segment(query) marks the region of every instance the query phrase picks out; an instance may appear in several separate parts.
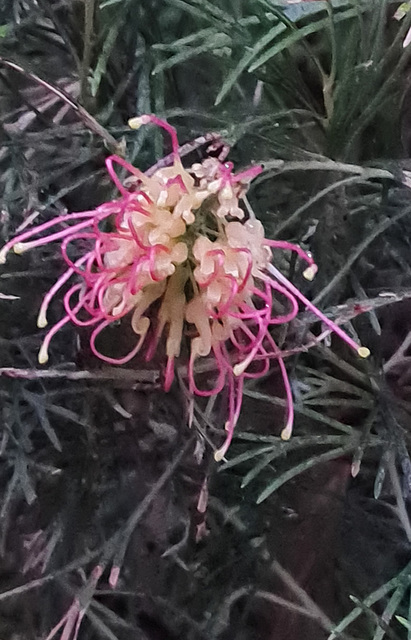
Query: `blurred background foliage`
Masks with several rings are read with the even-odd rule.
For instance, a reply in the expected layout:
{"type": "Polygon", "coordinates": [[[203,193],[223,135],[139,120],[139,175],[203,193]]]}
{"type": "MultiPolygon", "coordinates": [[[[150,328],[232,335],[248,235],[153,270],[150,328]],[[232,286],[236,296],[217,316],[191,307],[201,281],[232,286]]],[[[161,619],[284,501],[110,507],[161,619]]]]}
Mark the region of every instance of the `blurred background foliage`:
{"type": "MultiPolygon", "coordinates": [[[[318,331],[310,314],[304,312],[278,341],[290,353],[287,362],[295,396],[296,426],[290,442],[280,441],[285,401],[279,373],[274,367],[264,379],[248,384],[236,437],[224,464],[212,463],[212,447],[221,443],[224,399],[194,404],[193,429],[187,427],[188,400],[180,383],[167,395],[160,390],[159,363],[114,369],[96,364],[87,349],[87,337],[67,327],[54,342],[49,369],[37,368],[37,353],[43,334],[34,327],[38,306],[63,266],[55,246],[9,259],[0,274],[1,437],[0,442],[0,639],[43,640],[68,610],[72,613],[54,637],[73,639],[79,610],[84,613],[78,639],[140,640],[268,640],[345,638],[371,640],[410,638],[410,497],[411,325],[410,212],[411,95],[409,82],[411,46],[402,47],[411,25],[407,4],[386,0],[279,1],[269,0],[4,0],[0,8],[0,133],[1,237],[4,242],[19,228],[64,212],[91,208],[116,194],[104,170],[104,158],[114,150],[145,170],[168,152],[161,134],[149,128],[130,132],[126,121],[135,114],[156,113],[176,126],[189,163],[207,154],[206,134],[214,134],[231,146],[230,157],[238,167],[263,161],[265,170],[254,182],[247,197],[269,236],[299,243],[314,254],[320,270],[313,284],[301,283],[293,262],[279,264],[316,304],[373,350],[368,362],[360,362],[335,339],[302,354],[298,348],[318,331]],[[121,568],[116,590],[109,585],[112,566],[121,568]],[[98,584],[92,575],[98,565],[103,572],[98,584]]],[[[56,302],[51,312],[56,320],[62,310],[56,302]]],[[[114,338],[122,344],[130,338],[122,333],[114,338]]]]}

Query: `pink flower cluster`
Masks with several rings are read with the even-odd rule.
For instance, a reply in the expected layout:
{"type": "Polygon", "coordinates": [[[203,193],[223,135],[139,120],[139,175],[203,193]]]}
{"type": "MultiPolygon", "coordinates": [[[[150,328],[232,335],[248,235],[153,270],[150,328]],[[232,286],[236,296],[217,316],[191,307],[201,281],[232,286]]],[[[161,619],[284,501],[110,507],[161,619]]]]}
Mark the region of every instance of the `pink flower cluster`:
{"type": "Polygon", "coordinates": [[[59,216],[21,234],[6,244],[0,252],[0,263],[4,263],[10,248],[18,253],[58,240],[67,269],[45,296],[38,317],[39,328],[47,326],[47,310],[53,297],[76,275],[76,282],[68,287],[63,297],[65,316],[48,331],[39,354],[40,363],[47,362],[50,339],[66,324],[71,322],[80,327],[91,327],[90,345],[94,354],[105,362],[121,365],[131,360],[145,346],[147,360],[153,356],[163,335],[167,360],[164,386],[167,391],[173,382],[175,359],[179,356],[184,337],[189,344],[188,381],[190,393],[205,397],[217,394],[224,388],[228,387],[228,418],[225,426],[227,434],[225,442],[215,454],[217,461],[223,458],[229,446],[240,413],[244,379],[262,376],[268,371],[271,359],[278,360],[287,395],[288,415],[282,438],[290,438],[293,421],[293,406],[291,389],[283,359],[270,331],[271,326],[287,323],[296,317],[301,303],[362,356],[368,356],[368,349],[361,347],[309,302],[301,293],[272,263],[272,248],[294,252],[306,264],[304,276],[312,280],[317,269],[311,256],[294,244],[266,239],[262,224],[240,206],[251,180],[263,170],[258,165],[237,174],[233,173],[233,164],[210,157],[186,169],[182,166],[175,129],[151,114],[130,120],[132,129],[151,123],[163,128],[171,137],[173,152],[172,166],[157,169],[149,176],[115,155],[106,160],[107,170],[121,195],[119,199],[102,204],[94,210],[59,216]],[[105,355],[99,348],[100,335],[107,327],[127,316],[137,339],[129,353],[115,358],[105,355]],[[214,358],[217,374],[213,387],[199,388],[196,372],[196,360],[207,357],[214,358]],[[125,168],[130,174],[125,183],[121,183],[115,171],[115,164],[125,168]],[[89,247],[79,258],[72,258],[74,245],[89,247]]]}

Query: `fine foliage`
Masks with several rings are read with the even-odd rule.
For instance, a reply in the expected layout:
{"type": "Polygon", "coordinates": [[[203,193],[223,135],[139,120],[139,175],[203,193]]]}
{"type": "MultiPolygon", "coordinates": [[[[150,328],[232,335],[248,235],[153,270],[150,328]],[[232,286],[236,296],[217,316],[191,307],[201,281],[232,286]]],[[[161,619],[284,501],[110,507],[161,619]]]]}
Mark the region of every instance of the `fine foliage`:
{"type": "Polygon", "coordinates": [[[411,542],[409,432],[410,413],[411,215],[409,56],[410,4],[383,0],[217,0],[9,0],[0,6],[1,161],[0,392],[2,415],[0,446],[0,638],[15,640],[237,639],[374,639],[411,637],[409,546],[411,542]]]}

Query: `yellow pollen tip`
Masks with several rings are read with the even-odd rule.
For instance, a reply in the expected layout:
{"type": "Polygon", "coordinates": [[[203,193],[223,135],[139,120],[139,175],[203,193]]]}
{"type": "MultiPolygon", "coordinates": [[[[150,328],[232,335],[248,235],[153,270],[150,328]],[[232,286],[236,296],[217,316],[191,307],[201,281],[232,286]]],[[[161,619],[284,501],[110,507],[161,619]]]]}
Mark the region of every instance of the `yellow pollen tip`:
{"type": "Polygon", "coordinates": [[[131,129],[136,130],[137,130],[142,126],[148,123],[149,121],[147,117],[148,116],[138,116],[140,117],[135,117],[128,120],[128,125],[131,129]]]}
{"type": "Polygon", "coordinates": [[[42,365],[47,363],[49,358],[48,359],[48,354],[47,349],[43,346],[42,346],[39,352],[38,357],[38,363],[42,365]]]}
{"type": "Polygon", "coordinates": [[[233,368],[233,372],[235,376],[238,376],[243,374],[247,367],[248,367],[249,363],[248,361],[244,361],[241,363],[236,364],[233,368]]]}
{"type": "Polygon", "coordinates": [[[26,244],[24,243],[16,243],[13,247],[13,251],[18,255],[19,255],[23,253],[27,250],[26,244]]]}
{"type": "MultiPolygon", "coordinates": [[[[226,440],[222,446],[214,452],[214,458],[216,462],[219,462],[225,458],[225,455],[229,447],[229,442],[226,440]]],[[[228,420],[225,424],[225,430],[227,431],[229,426],[229,422],[228,420]]]]}
{"type": "Polygon", "coordinates": [[[366,347],[359,347],[357,351],[358,355],[362,358],[367,358],[370,354],[370,350],[366,347]]]}
{"type": "Polygon", "coordinates": [[[290,440],[292,433],[292,427],[288,426],[284,428],[281,433],[281,438],[283,441],[287,441],[290,440]]]}
{"type": "Polygon", "coordinates": [[[317,267],[313,265],[312,265],[303,271],[303,276],[306,280],[311,281],[313,280],[315,276],[317,271],[317,267]]]}
{"type": "Polygon", "coordinates": [[[48,323],[45,313],[40,312],[37,319],[37,327],[41,329],[46,327],[48,323]]]}
{"type": "Polygon", "coordinates": [[[137,117],[135,117],[128,120],[128,125],[131,129],[136,130],[137,130],[144,124],[141,122],[141,118],[137,117]]]}
{"type": "Polygon", "coordinates": [[[5,264],[6,262],[6,257],[8,252],[6,251],[1,251],[0,254],[0,264],[5,264]]]}

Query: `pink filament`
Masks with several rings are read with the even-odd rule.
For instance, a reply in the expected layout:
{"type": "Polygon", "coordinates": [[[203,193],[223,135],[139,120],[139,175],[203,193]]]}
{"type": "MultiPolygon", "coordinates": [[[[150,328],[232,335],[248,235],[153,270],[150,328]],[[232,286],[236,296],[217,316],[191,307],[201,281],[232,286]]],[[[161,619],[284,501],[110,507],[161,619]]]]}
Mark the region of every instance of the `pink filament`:
{"type": "Polygon", "coordinates": [[[352,348],[357,352],[360,346],[351,338],[341,328],[328,318],[314,305],[284,276],[273,265],[269,265],[268,269],[283,285],[311,311],[331,329],[335,333],[352,348]]]}
{"type": "Polygon", "coordinates": [[[128,196],[130,192],[123,185],[120,181],[114,169],[113,164],[115,163],[119,165],[143,181],[147,180],[146,176],[139,170],[131,165],[126,161],[120,157],[116,155],[111,155],[105,160],[106,164],[107,170],[112,180],[120,192],[124,196],[128,196]]]}
{"type": "Polygon", "coordinates": [[[141,335],[136,345],[129,353],[124,356],[120,358],[113,358],[105,355],[100,352],[95,345],[96,339],[100,333],[110,325],[112,321],[105,320],[101,323],[93,332],[90,338],[90,346],[93,353],[96,357],[110,364],[117,365],[121,365],[125,364],[134,358],[140,350],[143,343],[145,339],[145,334],[141,335]]]}
{"type": "Polygon", "coordinates": [[[63,318],[54,325],[53,326],[47,333],[43,341],[42,346],[42,350],[46,352],[47,353],[48,352],[48,348],[51,340],[58,331],[70,321],[70,317],[66,316],[63,318]]]}
{"type": "Polygon", "coordinates": [[[271,240],[264,238],[264,244],[273,248],[277,248],[283,250],[288,250],[294,252],[303,260],[310,266],[314,266],[315,263],[312,257],[299,246],[285,241],[281,241],[271,240]]]}
{"type": "Polygon", "coordinates": [[[263,171],[263,167],[259,165],[258,165],[245,170],[242,172],[233,176],[233,182],[237,182],[250,181],[252,180],[263,171]]]}
{"type": "Polygon", "coordinates": [[[151,115],[145,115],[141,117],[141,121],[145,124],[150,122],[155,125],[165,130],[169,134],[171,138],[173,154],[175,158],[179,158],[179,145],[177,135],[175,128],[170,125],[165,121],[159,118],[154,115],[150,114],[151,115]]]}
{"type": "Polygon", "coordinates": [[[194,365],[195,357],[193,353],[191,354],[188,368],[189,388],[190,392],[201,397],[208,397],[219,394],[224,387],[226,376],[226,363],[222,357],[220,344],[217,342],[211,347],[217,364],[218,376],[216,384],[214,388],[210,390],[200,390],[197,386],[195,382],[194,365]]]}
{"type": "MultiPolygon", "coordinates": [[[[47,293],[43,299],[39,312],[39,317],[44,316],[42,317],[46,318],[46,314],[51,301],[59,289],[71,278],[74,273],[74,269],[68,268],[64,273],[56,282],[47,293]]],[[[87,256],[84,257],[80,259],[83,263],[87,256]]],[[[80,260],[77,262],[81,264],[80,260]]]]}

